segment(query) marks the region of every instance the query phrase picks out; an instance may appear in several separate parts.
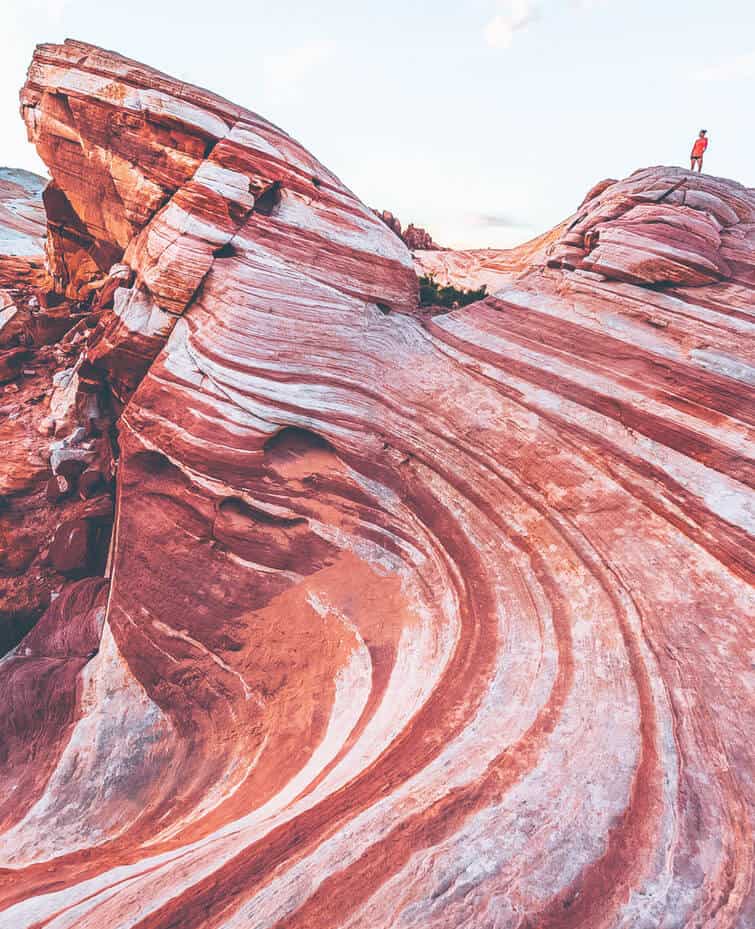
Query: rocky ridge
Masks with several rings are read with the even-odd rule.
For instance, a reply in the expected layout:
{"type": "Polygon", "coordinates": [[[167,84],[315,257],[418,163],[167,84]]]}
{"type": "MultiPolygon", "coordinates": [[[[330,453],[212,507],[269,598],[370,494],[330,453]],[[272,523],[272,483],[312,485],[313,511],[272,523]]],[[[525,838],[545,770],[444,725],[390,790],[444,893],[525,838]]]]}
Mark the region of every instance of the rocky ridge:
{"type": "Polygon", "coordinates": [[[491,294],[510,282],[512,278],[544,263],[549,247],[559,240],[570,219],[553,229],[515,248],[501,249],[429,250],[413,253],[416,274],[430,276],[441,285],[448,285],[465,290],[473,290],[485,285],[491,294]]]}
{"type": "Polygon", "coordinates": [[[445,251],[432,238],[429,232],[422,227],[418,227],[411,223],[405,228],[394,214],[386,210],[379,211],[375,210],[375,214],[402,240],[410,251],[427,250],[445,251]]]}
{"type": "Polygon", "coordinates": [[[96,395],[117,424],[117,504],[109,562],[97,575],[67,582],[30,634],[0,663],[0,828],[0,923],[15,927],[147,929],[234,927],[699,927],[744,929],[753,913],[753,708],[749,657],[753,648],[753,295],[755,288],[755,193],[731,181],[657,167],[597,187],[574,216],[534,245],[506,258],[443,252],[449,274],[494,274],[494,295],[448,314],[419,314],[412,256],[391,230],[296,142],[255,114],[112,53],[71,41],[37,48],[20,101],[30,135],[49,168],[47,256],[55,299],[79,320],[72,369],[56,386],[77,397],[60,432],[75,460],[97,436],[82,425],[85,395],[96,395]]]}

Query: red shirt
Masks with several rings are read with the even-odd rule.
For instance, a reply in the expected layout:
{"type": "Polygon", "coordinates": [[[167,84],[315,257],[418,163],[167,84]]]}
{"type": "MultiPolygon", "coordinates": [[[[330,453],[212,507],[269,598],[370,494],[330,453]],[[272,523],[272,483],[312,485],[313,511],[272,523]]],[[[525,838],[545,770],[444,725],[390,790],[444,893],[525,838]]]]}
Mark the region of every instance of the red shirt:
{"type": "Polygon", "coordinates": [[[707,148],[708,144],[708,139],[705,137],[698,137],[695,141],[693,147],[691,155],[693,157],[701,157],[707,148]]]}

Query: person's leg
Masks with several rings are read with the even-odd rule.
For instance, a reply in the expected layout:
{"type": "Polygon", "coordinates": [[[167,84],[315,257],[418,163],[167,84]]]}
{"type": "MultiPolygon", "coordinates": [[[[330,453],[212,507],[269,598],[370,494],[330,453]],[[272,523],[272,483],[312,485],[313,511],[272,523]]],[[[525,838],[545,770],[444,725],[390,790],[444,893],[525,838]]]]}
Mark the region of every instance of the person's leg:
{"type": "Polygon", "coordinates": [[[691,156],[690,161],[690,170],[694,172],[695,164],[695,158],[691,156]]]}
{"type": "Polygon", "coordinates": [[[703,157],[701,156],[698,160],[698,173],[702,172],[703,161],[703,157]]]}

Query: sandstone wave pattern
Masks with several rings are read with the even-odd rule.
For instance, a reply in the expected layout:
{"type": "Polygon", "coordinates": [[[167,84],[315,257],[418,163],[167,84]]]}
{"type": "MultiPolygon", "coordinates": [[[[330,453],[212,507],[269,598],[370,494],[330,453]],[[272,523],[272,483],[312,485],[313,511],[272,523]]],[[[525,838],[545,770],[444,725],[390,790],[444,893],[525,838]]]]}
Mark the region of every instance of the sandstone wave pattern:
{"type": "MultiPolygon", "coordinates": [[[[96,573],[67,579],[33,630],[0,661],[0,928],[15,929],[744,929],[755,922],[753,702],[755,191],[726,180],[660,166],[596,186],[572,217],[519,255],[497,260],[487,299],[450,312],[419,309],[413,257],[394,232],[298,143],[254,113],[110,52],[71,41],[37,47],[21,97],[22,118],[53,179],[45,192],[49,286],[83,318],[67,382],[107,391],[114,431],[115,516],[107,563],[96,573]]],[[[80,396],[56,434],[56,451],[92,466],[80,396]]],[[[473,286],[480,256],[445,251],[441,260],[473,286]]]]}

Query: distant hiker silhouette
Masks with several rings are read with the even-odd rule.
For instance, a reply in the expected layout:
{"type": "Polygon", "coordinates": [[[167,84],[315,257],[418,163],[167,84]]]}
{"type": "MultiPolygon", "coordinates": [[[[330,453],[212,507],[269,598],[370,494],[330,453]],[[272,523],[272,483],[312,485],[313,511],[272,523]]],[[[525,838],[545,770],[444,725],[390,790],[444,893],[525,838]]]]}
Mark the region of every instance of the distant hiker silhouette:
{"type": "Polygon", "coordinates": [[[696,162],[698,167],[698,173],[701,173],[703,164],[703,155],[708,146],[707,131],[704,129],[699,131],[699,135],[693,145],[690,158],[691,160],[691,170],[694,171],[696,162]]]}

